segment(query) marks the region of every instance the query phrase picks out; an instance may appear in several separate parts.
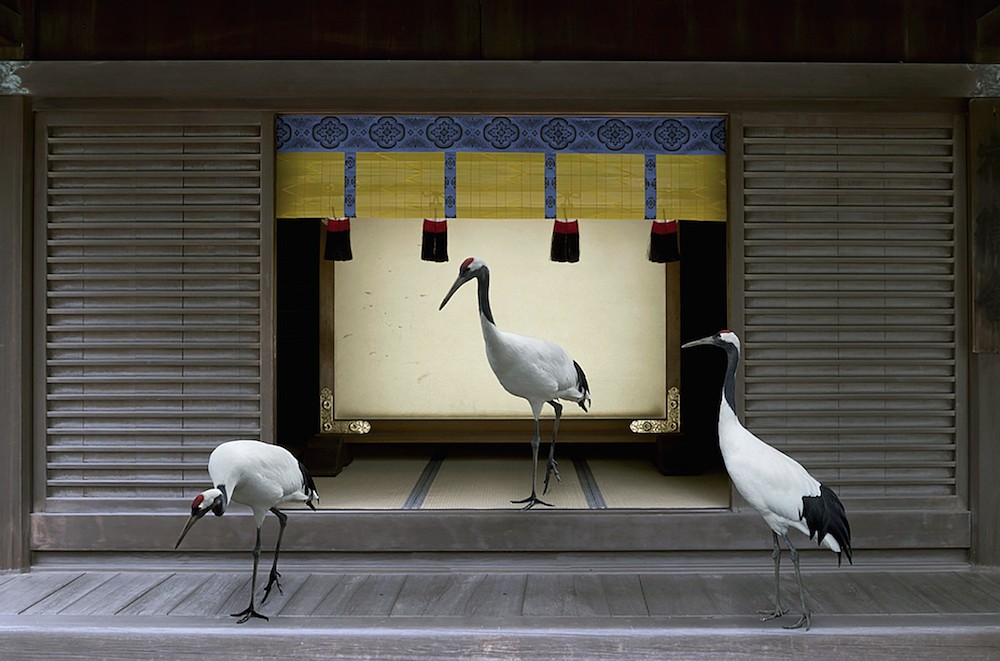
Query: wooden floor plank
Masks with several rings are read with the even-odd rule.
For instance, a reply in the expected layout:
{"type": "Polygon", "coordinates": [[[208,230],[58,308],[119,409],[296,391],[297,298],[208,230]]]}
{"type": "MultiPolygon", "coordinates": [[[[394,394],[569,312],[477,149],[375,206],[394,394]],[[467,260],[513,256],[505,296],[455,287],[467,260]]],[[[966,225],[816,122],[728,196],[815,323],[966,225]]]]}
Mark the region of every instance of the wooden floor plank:
{"type": "Polygon", "coordinates": [[[130,572],[118,574],[61,610],[59,614],[72,615],[113,615],[153,587],[168,579],[169,574],[159,573],[136,573],[130,572]]]}
{"type": "Polygon", "coordinates": [[[675,574],[644,574],[639,577],[649,613],[653,616],[714,616],[722,614],[715,601],[709,593],[703,580],[697,575],[675,574]]]}
{"type": "MultiPolygon", "coordinates": [[[[214,614],[217,615],[230,615],[241,612],[248,607],[250,602],[251,580],[248,574],[246,577],[239,581],[235,589],[230,593],[229,597],[218,605],[214,614]]],[[[258,577],[254,602],[256,606],[260,606],[260,601],[263,585],[258,577]]]]}
{"type": "Polygon", "coordinates": [[[863,589],[877,605],[880,612],[889,614],[910,613],[929,613],[937,612],[932,602],[928,601],[908,583],[902,580],[892,573],[884,572],[871,572],[864,575],[863,589]]]}
{"type": "Polygon", "coordinates": [[[324,574],[309,574],[295,593],[291,594],[277,614],[287,616],[311,616],[317,608],[333,591],[337,589],[343,579],[343,575],[337,574],[324,574]]]}
{"type": "Polygon", "coordinates": [[[397,617],[428,616],[466,616],[472,609],[469,604],[475,597],[484,598],[485,596],[479,589],[485,579],[484,574],[414,574],[406,577],[390,615],[397,617]]]}
{"type": "Polygon", "coordinates": [[[369,574],[367,575],[349,575],[317,608],[313,614],[317,616],[385,616],[389,615],[406,578],[406,574],[369,574]]]}
{"type": "Polygon", "coordinates": [[[71,604],[81,599],[95,589],[112,579],[116,573],[85,573],[75,580],[44,598],[23,611],[23,615],[45,615],[58,613],[71,604]]]}
{"type": "MultiPolygon", "coordinates": [[[[279,580],[281,589],[273,588],[266,601],[257,601],[258,609],[262,614],[269,616],[278,614],[285,608],[288,603],[298,592],[309,576],[307,572],[283,572],[279,580]]],[[[263,600],[263,589],[258,579],[258,600],[263,600]]]]}
{"type": "Polygon", "coordinates": [[[552,616],[610,616],[610,609],[600,576],[592,574],[529,574],[525,591],[523,614],[527,616],[547,615],[552,616]]]}
{"type": "Polygon", "coordinates": [[[54,572],[48,573],[20,574],[0,587],[0,614],[17,614],[81,577],[83,572],[54,572]]]}
{"type": "Polygon", "coordinates": [[[648,610],[642,591],[640,580],[638,574],[608,574],[600,576],[603,591],[608,604],[610,615],[614,617],[648,616],[648,610]]]}
{"type": "Polygon", "coordinates": [[[470,617],[510,617],[522,615],[524,597],[528,576],[524,574],[488,574],[477,586],[467,605],[467,609],[464,614],[470,617]]]}
{"type": "MultiPolygon", "coordinates": [[[[769,608],[773,603],[773,573],[769,579],[760,574],[705,574],[701,575],[706,595],[714,605],[718,614],[739,616],[750,613],[754,614],[759,610],[769,608]]],[[[783,587],[787,589],[788,583],[783,581],[783,587]]]]}
{"type": "Polygon", "coordinates": [[[968,586],[953,573],[922,573],[909,580],[909,575],[898,576],[920,595],[939,612],[948,613],[977,613],[1000,612],[1000,599],[995,598],[978,586],[968,586]]]}
{"type": "MultiPolygon", "coordinates": [[[[803,575],[803,581],[811,607],[815,613],[844,615],[855,614],[886,614],[886,608],[873,598],[866,588],[866,574],[842,572],[825,574],[803,575]]],[[[790,601],[785,605],[794,605],[798,603],[797,592],[783,592],[796,601],[790,601]]],[[[794,578],[782,580],[785,586],[794,586],[794,578]]]]}
{"type": "Polygon", "coordinates": [[[240,586],[249,582],[247,578],[241,574],[229,573],[215,573],[202,576],[203,580],[189,595],[174,608],[169,611],[170,615],[184,616],[188,615],[201,616],[217,615],[221,612],[221,608],[240,586]]]}
{"type": "Polygon", "coordinates": [[[989,595],[992,599],[1000,601],[1000,573],[996,572],[991,573],[983,572],[954,572],[955,576],[964,584],[973,586],[976,590],[984,592],[989,595]]]}
{"type": "Polygon", "coordinates": [[[188,573],[176,573],[168,576],[164,581],[154,586],[120,610],[116,614],[128,616],[147,616],[166,615],[188,597],[204,580],[201,576],[188,573]]]}

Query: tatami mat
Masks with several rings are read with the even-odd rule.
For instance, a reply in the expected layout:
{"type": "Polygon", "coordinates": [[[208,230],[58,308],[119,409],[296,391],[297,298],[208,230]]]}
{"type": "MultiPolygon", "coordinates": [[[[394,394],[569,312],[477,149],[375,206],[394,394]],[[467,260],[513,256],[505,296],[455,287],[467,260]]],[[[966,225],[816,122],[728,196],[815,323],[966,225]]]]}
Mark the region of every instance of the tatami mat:
{"type": "Polygon", "coordinates": [[[730,491],[728,478],[722,473],[697,476],[663,476],[651,462],[642,460],[592,459],[587,462],[607,508],[670,509],[689,508],[725,508],[729,506],[730,491]]]}
{"type": "MultiPolygon", "coordinates": [[[[449,457],[444,461],[423,502],[422,509],[511,509],[520,507],[510,502],[529,496],[531,489],[531,460],[530,456],[522,458],[490,457],[449,457]]],[[[567,458],[560,463],[561,484],[551,477],[549,492],[542,497],[541,493],[547,459],[539,457],[537,495],[555,508],[566,509],[588,509],[588,503],[571,460],[567,458]]],[[[537,505],[534,509],[551,509],[537,505]]]]}
{"type": "Polygon", "coordinates": [[[321,499],[317,504],[318,509],[402,509],[428,464],[429,457],[399,457],[359,458],[352,462],[337,477],[319,477],[314,479],[321,499]]]}
{"type": "MultiPolygon", "coordinates": [[[[382,456],[371,453],[356,457],[337,477],[315,477],[320,497],[317,508],[330,510],[467,509],[517,509],[521,506],[510,501],[526,498],[530,494],[531,456],[486,452],[462,452],[455,449],[441,450],[432,455],[432,447],[425,452],[382,456]]],[[[560,461],[561,483],[552,479],[548,494],[541,494],[546,462],[545,456],[539,458],[537,495],[557,509],[690,509],[725,508],[729,506],[730,484],[724,473],[696,476],[663,476],[649,460],[636,459],[563,457],[560,461]]],[[[551,509],[539,506],[534,509],[551,509]]]]}

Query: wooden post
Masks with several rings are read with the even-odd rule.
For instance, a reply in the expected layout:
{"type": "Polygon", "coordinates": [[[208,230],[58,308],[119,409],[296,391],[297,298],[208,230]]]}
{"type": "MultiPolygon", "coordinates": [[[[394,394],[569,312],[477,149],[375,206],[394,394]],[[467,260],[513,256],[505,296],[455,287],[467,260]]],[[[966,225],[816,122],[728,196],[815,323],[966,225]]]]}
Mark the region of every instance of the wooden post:
{"type": "Polygon", "coordinates": [[[1000,492],[996,488],[996,477],[1000,470],[1000,409],[995,398],[1000,391],[1000,98],[976,98],[969,101],[969,192],[970,252],[973,353],[970,359],[970,497],[974,520],[972,547],[973,563],[984,566],[1000,566],[1000,492]]]}
{"type": "Polygon", "coordinates": [[[30,206],[31,143],[30,138],[30,108],[25,96],[0,96],[0,189],[0,326],[0,362],[3,366],[3,377],[0,382],[0,473],[0,570],[25,569],[29,566],[28,511],[30,502],[32,393],[31,382],[32,352],[31,296],[32,288],[32,240],[30,206]]]}

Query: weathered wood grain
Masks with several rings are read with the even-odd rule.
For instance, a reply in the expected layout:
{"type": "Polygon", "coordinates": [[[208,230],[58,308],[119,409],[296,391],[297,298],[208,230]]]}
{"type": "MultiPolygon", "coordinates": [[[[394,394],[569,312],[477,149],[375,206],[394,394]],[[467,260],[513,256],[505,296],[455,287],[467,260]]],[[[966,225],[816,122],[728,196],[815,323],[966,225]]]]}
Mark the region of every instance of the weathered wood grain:
{"type": "Polygon", "coordinates": [[[57,614],[73,603],[84,598],[113,578],[115,574],[107,573],[84,573],[74,580],[23,610],[21,614],[32,615],[57,614]]]}
{"type": "MultiPolygon", "coordinates": [[[[807,575],[802,578],[810,601],[815,613],[846,614],[884,614],[886,610],[868,593],[866,575],[855,574],[846,571],[837,573],[807,575]]],[[[785,575],[785,587],[794,586],[794,578],[785,575]]],[[[770,587],[764,595],[770,600],[770,587]]],[[[767,601],[761,602],[766,605],[767,601]]]]}
{"type": "Polygon", "coordinates": [[[327,596],[337,590],[343,578],[343,575],[323,574],[309,574],[300,587],[289,597],[277,614],[284,616],[306,616],[311,615],[327,596]]]}
{"type": "Polygon", "coordinates": [[[170,575],[164,580],[153,586],[143,594],[119,610],[116,614],[126,616],[142,616],[165,615],[186,599],[204,581],[204,577],[197,574],[184,573],[170,575]]]}
{"type": "Polygon", "coordinates": [[[466,615],[473,611],[477,602],[484,599],[489,599],[493,596],[484,591],[479,590],[486,577],[481,574],[418,574],[407,576],[390,613],[391,616],[459,616],[466,615]]]}
{"type": "MultiPolygon", "coordinates": [[[[765,649],[768,659],[828,658],[841,659],[997,659],[1000,648],[1000,573],[973,571],[843,571],[807,572],[804,577],[815,612],[811,632],[788,632],[780,627],[790,621],[760,622],[755,609],[768,606],[772,597],[770,572],[657,573],[580,571],[572,572],[489,573],[477,564],[477,570],[370,573],[289,573],[284,577],[285,593],[260,610],[273,618],[238,627],[227,612],[245,608],[250,583],[246,572],[43,572],[7,577],[0,584],[0,647],[3,659],[148,658],[152,655],[174,658],[286,658],[292,640],[295,657],[330,656],[347,659],[475,658],[480,659],[756,659],[765,649]]],[[[798,597],[787,567],[782,576],[784,599],[794,613],[798,597]]]]}
{"type": "Polygon", "coordinates": [[[697,575],[652,574],[640,576],[642,588],[650,614],[654,616],[712,616],[721,614],[704,581],[697,575]]]}
{"type": "MultiPolygon", "coordinates": [[[[194,590],[188,596],[168,613],[172,615],[197,615],[220,614],[222,605],[242,586],[249,583],[249,579],[244,575],[232,573],[212,574],[194,590]]],[[[245,603],[239,610],[243,609],[245,603]]]]}
{"type": "Polygon", "coordinates": [[[154,573],[121,573],[113,576],[109,580],[62,609],[60,613],[70,615],[99,615],[108,616],[113,615],[141,596],[150,589],[162,583],[168,578],[170,574],[154,573]]]}
{"type": "Polygon", "coordinates": [[[388,616],[406,578],[405,574],[369,574],[347,576],[340,584],[337,590],[332,591],[314,611],[314,615],[327,616],[388,616]]]}
{"type": "Polygon", "coordinates": [[[84,574],[80,572],[68,573],[57,573],[29,574],[21,574],[0,586],[0,614],[15,614],[19,613],[72,583],[84,574]]]}
{"type": "Polygon", "coordinates": [[[562,574],[533,574],[528,576],[525,592],[523,612],[525,616],[553,615],[564,616],[600,616],[609,617],[611,613],[600,576],[596,575],[562,574]]]}
{"type": "Polygon", "coordinates": [[[600,576],[601,584],[610,611],[610,615],[614,617],[637,616],[648,616],[649,612],[643,594],[639,576],[634,574],[607,574],[600,576]]]}

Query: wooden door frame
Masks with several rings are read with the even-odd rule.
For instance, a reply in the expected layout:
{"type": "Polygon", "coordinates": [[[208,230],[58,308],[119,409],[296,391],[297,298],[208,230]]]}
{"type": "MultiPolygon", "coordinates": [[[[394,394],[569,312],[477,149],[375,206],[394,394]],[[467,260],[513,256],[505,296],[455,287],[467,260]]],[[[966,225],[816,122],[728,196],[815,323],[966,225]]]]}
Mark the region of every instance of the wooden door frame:
{"type": "MultiPolygon", "coordinates": [[[[24,141],[34,110],[249,110],[274,113],[316,110],[339,112],[512,112],[639,113],[688,112],[724,113],[734,117],[746,111],[871,112],[967,112],[969,97],[1000,97],[1000,67],[983,65],[652,62],[499,62],[267,61],[33,62],[18,71],[22,100],[3,99],[0,108],[0,140],[24,141]]],[[[123,513],[103,513],[96,529],[93,514],[27,514],[30,459],[31,342],[44,337],[44,327],[32,327],[30,281],[15,281],[30,272],[31,182],[15,172],[31,172],[31,148],[0,171],[0,200],[14,200],[10,211],[21,227],[3,227],[3,236],[20,241],[20,249],[5,239],[3,253],[15,259],[16,273],[5,271],[5,287],[18,287],[19,293],[6,293],[22,315],[6,322],[5,330],[23,333],[19,346],[4,345],[3,356],[20,360],[19,382],[3,387],[21,389],[20,399],[3,401],[16,423],[0,431],[0,458],[6,466],[20,465],[18,476],[3,485],[4,508],[4,529],[19,534],[12,550],[3,550],[0,567],[26,566],[29,525],[34,539],[32,551],[160,551],[169,547],[186,514],[169,512],[137,518],[123,513]]],[[[720,551],[764,548],[768,545],[751,513],[731,512],[626,512],[550,513],[537,531],[538,550],[706,550],[706,544],[720,551]],[[593,516],[600,516],[600,540],[594,538],[593,516]]],[[[468,513],[405,513],[321,512],[296,545],[300,550],[397,551],[427,550],[433,541],[439,550],[477,550],[487,541],[496,550],[526,550],[509,537],[511,526],[531,534],[543,520],[517,512],[476,513],[477,524],[470,527],[468,513]]],[[[867,550],[937,548],[962,553],[969,548],[983,564],[1000,564],[998,551],[979,548],[1000,536],[1000,502],[979,502],[977,541],[971,541],[969,512],[857,512],[851,519],[870,532],[867,550]]],[[[204,550],[228,549],[251,538],[246,516],[237,515],[218,521],[219,536],[205,543],[204,550]]],[[[972,404],[1000,389],[1000,369],[978,369],[971,375],[970,398],[972,404]]],[[[996,430],[983,415],[970,431],[973,447],[981,447],[996,430]]],[[[990,480],[973,464],[973,481],[990,480]]]]}

